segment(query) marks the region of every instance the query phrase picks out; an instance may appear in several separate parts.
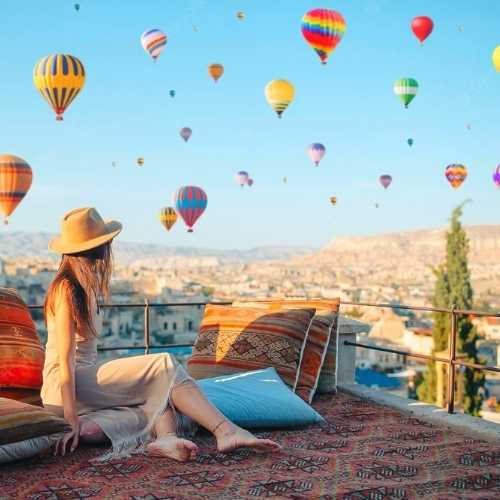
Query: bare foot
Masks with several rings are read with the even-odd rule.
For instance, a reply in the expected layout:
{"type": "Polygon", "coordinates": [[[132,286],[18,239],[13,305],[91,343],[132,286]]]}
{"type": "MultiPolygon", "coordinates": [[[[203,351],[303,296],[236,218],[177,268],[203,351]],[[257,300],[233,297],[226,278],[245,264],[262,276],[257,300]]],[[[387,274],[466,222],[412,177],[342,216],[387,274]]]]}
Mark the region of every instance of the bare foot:
{"type": "Polygon", "coordinates": [[[228,421],[221,425],[219,432],[216,433],[217,445],[218,452],[228,452],[243,447],[251,448],[261,452],[275,452],[280,450],[281,446],[277,443],[271,440],[258,438],[248,431],[237,426],[229,421],[228,421]]]}
{"type": "Polygon", "coordinates": [[[168,457],[181,462],[184,462],[195,459],[197,455],[198,449],[197,445],[191,441],[180,438],[174,435],[157,438],[154,442],[148,443],[147,447],[148,453],[154,456],[164,457],[168,457]]]}

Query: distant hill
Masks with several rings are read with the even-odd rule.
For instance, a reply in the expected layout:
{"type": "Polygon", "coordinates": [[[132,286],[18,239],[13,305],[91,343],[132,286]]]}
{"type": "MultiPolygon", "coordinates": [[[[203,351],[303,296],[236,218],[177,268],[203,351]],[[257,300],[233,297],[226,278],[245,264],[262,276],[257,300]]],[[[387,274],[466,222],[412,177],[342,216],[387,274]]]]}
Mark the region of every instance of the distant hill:
{"type": "MultiPolygon", "coordinates": [[[[248,263],[262,261],[288,260],[309,254],[316,249],[309,247],[280,246],[258,247],[246,250],[222,250],[187,247],[180,247],[152,244],[133,243],[117,240],[114,247],[116,261],[121,264],[130,264],[138,260],[142,261],[167,257],[215,257],[225,263],[235,262],[248,263]]],[[[12,232],[7,234],[0,234],[0,258],[28,257],[35,256],[47,258],[56,258],[53,253],[48,251],[48,244],[54,235],[49,233],[37,232],[12,232]]]]}
{"type": "MultiPolygon", "coordinates": [[[[374,268],[420,265],[436,265],[442,260],[445,250],[445,237],[446,229],[419,230],[368,236],[344,237],[335,239],[323,249],[312,255],[298,259],[305,263],[310,263],[344,265],[368,264],[374,268]]],[[[474,225],[465,227],[470,241],[470,264],[491,265],[500,265],[500,225],[474,225]]]]}

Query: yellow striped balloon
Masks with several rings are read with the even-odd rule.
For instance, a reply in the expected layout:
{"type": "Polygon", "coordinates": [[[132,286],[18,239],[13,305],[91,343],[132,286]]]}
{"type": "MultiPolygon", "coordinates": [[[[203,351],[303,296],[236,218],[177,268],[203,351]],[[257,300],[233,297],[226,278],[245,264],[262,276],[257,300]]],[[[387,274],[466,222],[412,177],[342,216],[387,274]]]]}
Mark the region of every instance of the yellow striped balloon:
{"type": "Polygon", "coordinates": [[[62,54],[53,54],[43,58],[35,65],[33,73],[34,84],[42,96],[55,111],[57,120],[63,120],[62,116],[64,112],[77,96],[83,87],[85,82],[85,70],[83,65],[80,60],[73,56],[62,54]]]}
{"type": "Polygon", "coordinates": [[[173,226],[176,222],[178,217],[176,212],[174,208],[170,207],[166,207],[161,210],[159,218],[163,226],[169,231],[173,226]]]}
{"type": "Polygon", "coordinates": [[[294,86],[289,82],[285,80],[273,80],[266,85],[265,90],[265,96],[267,101],[277,114],[280,119],[282,114],[294,98],[294,86]]]}
{"type": "Polygon", "coordinates": [[[19,157],[8,154],[2,154],[0,157],[0,212],[4,217],[4,223],[8,224],[8,218],[14,211],[31,187],[32,181],[32,169],[26,161],[19,157]]]}

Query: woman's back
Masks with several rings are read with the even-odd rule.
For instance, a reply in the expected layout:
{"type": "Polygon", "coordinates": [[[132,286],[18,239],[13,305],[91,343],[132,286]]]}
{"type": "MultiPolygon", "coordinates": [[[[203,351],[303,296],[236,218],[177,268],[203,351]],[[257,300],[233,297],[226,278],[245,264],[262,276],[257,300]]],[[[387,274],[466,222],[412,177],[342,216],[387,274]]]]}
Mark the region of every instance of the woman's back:
{"type": "MultiPolygon", "coordinates": [[[[42,401],[60,402],[59,375],[59,360],[57,344],[56,320],[54,314],[47,314],[47,329],[48,333],[45,351],[45,359],[43,373],[43,384],[41,392],[42,401]]],[[[79,332],[75,332],[75,366],[95,366],[97,363],[97,347],[98,337],[87,331],[83,336],[79,332]]],[[[96,331],[99,335],[102,330],[102,312],[92,314],[92,320],[96,331]]]]}

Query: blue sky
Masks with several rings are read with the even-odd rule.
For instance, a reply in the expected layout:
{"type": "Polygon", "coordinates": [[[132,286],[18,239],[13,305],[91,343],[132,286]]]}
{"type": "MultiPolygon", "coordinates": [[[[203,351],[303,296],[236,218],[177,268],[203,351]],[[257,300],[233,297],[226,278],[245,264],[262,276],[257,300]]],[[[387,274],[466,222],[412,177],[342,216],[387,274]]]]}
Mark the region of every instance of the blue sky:
{"type": "Polygon", "coordinates": [[[300,0],[80,0],[81,11],[75,12],[72,1],[53,0],[46,2],[3,0],[0,54],[3,64],[0,135],[1,152],[17,154],[30,162],[34,172],[34,185],[3,231],[28,230],[56,231],[63,212],[79,206],[96,206],[103,215],[124,222],[123,240],[222,248],[244,248],[261,245],[285,244],[322,246],[336,236],[368,234],[445,225],[453,206],[470,197],[474,202],[466,207],[464,222],[472,224],[499,223],[500,194],[491,181],[493,169],[500,160],[498,113],[500,106],[500,77],[491,64],[491,52],[499,43],[500,2],[460,0],[344,0],[315,2],[300,0]],[[81,94],[66,113],[64,122],[56,122],[51,110],[32,85],[32,68],[39,58],[54,52],[68,53],[80,58],[87,70],[87,82],[81,94]],[[300,30],[301,17],[309,8],[326,7],[341,11],[347,22],[347,32],[325,68],[303,39],[300,30]],[[208,193],[208,207],[192,234],[187,234],[181,220],[168,234],[156,220],[160,207],[170,204],[172,191],[185,184],[200,185],[208,193]],[[280,121],[264,100],[265,83],[279,77],[295,84],[296,97],[280,121]],[[140,33],[149,28],[161,28],[169,36],[167,47],[155,64],[140,46],[140,33]],[[393,81],[406,76],[418,79],[420,92],[406,111],[392,91],[393,81]],[[422,48],[408,26],[415,15],[428,15],[434,19],[435,29],[422,48]],[[470,176],[458,191],[451,189],[443,175],[447,163],[466,163],[470,176]],[[311,142],[324,142],[328,152],[318,169],[309,161],[305,150],[311,142]],[[256,182],[251,189],[239,189],[233,178],[238,170],[248,170],[256,182]],[[207,75],[207,66],[214,61],[225,64],[225,74],[216,85],[207,75]],[[186,145],[177,134],[183,125],[193,128],[193,136],[186,145]],[[387,173],[395,178],[387,192],[378,183],[378,176],[387,173]],[[234,17],[239,9],[248,15],[243,23],[234,17]],[[135,159],[141,155],[146,160],[143,169],[136,166],[135,159]],[[339,197],[336,208],[328,204],[331,195],[339,197]],[[416,141],[411,149],[405,142],[409,136],[416,141]],[[171,88],[178,92],[174,100],[167,94],[171,88]]]}

